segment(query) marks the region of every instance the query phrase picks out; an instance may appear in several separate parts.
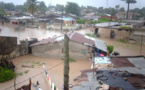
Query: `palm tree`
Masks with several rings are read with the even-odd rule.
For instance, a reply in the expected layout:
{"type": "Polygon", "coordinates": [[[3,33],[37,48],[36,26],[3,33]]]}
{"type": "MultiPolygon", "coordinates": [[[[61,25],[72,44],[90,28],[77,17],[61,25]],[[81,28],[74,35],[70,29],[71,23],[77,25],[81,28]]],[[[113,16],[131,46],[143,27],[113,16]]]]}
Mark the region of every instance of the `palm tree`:
{"type": "Polygon", "coordinates": [[[117,13],[118,11],[120,7],[121,6],[117,5],[115,7],[117,13]]]}
{"type": "Polygon", "coordinates": [[[36,3],[39,3],[35,0],[30,0],[31,2],[29,6],[28,7],[28,12],[32,14],[32,26],[33,24],[33,16],[36,11],[37,13],[37,7],[36,3]]]}
{"type": "Polygon", "coordinates": [[[135,4],[136,2],[136,0],[122,0],[120,1],[125,1],[128,5],[127,13],[126,18],[127,20],[128,18],[128,14],[130,5],[129,7],[130,4],[135,4]]]}

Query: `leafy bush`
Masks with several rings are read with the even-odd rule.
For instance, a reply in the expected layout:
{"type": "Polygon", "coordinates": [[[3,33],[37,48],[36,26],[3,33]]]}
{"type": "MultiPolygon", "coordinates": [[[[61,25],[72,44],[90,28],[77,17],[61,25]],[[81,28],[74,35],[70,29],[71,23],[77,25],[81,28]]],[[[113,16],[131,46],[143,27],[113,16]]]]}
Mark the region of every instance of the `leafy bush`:
{"type": "MultiPolygon", "coordinates": [[[[76,60],[72,58],[69,58],[69,62],[76,62],[76,60]]],[[[64,58],[61,59],[64,60],[64,58]]]]}
{"type": "Polygon", "coordinates": [[[80,19],[80,20],[75,21],[80,24],[85,24],[87,22],[91,22],[91,24],[96,24],[98,22],[96,21],[88,20],[84,20],[80,19]]]}
{"type": "Polygon", "coordinates": [[[115,46],[109,45],[107,45],[107,49],[109,52],[110,55],[113,51],[114,47],[115,46]]]}
{"type": "Polygon", "coordinates": [[[111,20],[106,18],[101,18],[96,22],[98,23],[111,22],[111,20]]]}
{"type": "Polygon", "coordinates": [[[127,41],[125,40],[118,40],[118,41],[123,43],[127,43],[127,41]]]}
{"type": "Polygon", "coordinates": [[[131,27],[129,26],[120,26],[121,29],[131,29],[131,27]]]}
{"type": "Polygon", "coordinates": [[[88,34],[84,34],[90,37],[95,37],[95,35],[93,34],[91,35],[90,33],[86,33],[88,34]]]}
{"type": "Polygon", "coordinates": [[[6,68],[7,67],[4,68],[0,66],[0,83],[3,82],[10,80],[15,77],[15,73],[10,69],[6,68]]]}

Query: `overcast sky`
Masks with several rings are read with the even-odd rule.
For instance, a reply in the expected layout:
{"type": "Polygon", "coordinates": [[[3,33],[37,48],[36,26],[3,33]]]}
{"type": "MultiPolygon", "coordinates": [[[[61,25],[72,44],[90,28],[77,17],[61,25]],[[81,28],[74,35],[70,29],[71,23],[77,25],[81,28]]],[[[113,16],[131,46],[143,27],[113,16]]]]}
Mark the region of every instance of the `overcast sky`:
{"type": "MultiPolygon", "coordinates": [[[[108,6],[107,4],[107,0],[36,0],[39,1],[44,1],[47,6],[51,3],[51,5],[61,4],[66,5],[67,2],[70,1],[68,2],[73,2],[78,3],[81,7],[81,5],[85,5],[85,6],[89,5],[97,7],[103,6],[104,7],[115,7],[115,5],[120,5],[120,7],[124,7],[126,9],[127,8],[127,4],[123,1],[119,0],[108,0],[108,6]]],[[[130,7],[131,9],[136,8],[140,8],[145,7],[145,0],[135,0],[138,2],[135,4],[131,4],[130,7]]],[[[16,5],[21,5],[25,2],[27,1],[25,0],[0,0],[1,1],[8,3],[12,2],[13,3],[16,5]]]]}

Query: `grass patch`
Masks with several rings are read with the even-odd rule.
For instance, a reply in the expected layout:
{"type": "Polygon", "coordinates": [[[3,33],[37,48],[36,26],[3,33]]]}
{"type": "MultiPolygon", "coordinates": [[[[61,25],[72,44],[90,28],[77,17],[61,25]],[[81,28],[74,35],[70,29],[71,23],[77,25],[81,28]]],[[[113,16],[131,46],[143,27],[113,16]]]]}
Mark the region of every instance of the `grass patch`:
{"type": "MultiPolygon", "coordinates": [[[[76,62],[76,60],[72,58],[69,58],[69,62],[76,62]]],[[[64,60],[64,58],[61,59],[64,60]]]]}
{"type": "Polygon", "coordinates": [[[35,64],[40,64],[40,62],[36,62],[35,64]]]}
{"type": "Polygon", "coordinates": [[[75,21],[80,24],[85,24],[86,22],[90,22],[92,24],[96,24],[97,22],[98,21],[88,20],[84,20],[80,19],[75,21]]]}
{"type": "Polygon", "coordinates": [[[129,41],[123,40],[116,40],[123,43],[127,43],[129,41]]]}
{"type": "Polygon", "coordinates": [[[21,72],[16,74],[22,76],[24,74],[21,72]]]}
{"type": "Polygon", "coordinates": [[[4,68],[0,66],[0,83],[10,80],[15,77],[15,73],[10,69],[6,67],[4,67],[4,68]]]}
{"type": "Polygon", "coordinates": [[[125,29],[131,29],[131,27],[129,26],[121,26],[118,28],[125,29]]]}
{"type": "Polygon", "coordinates": [[[94,37],[95,39],[95,35],[94,34],[86,33],[88,34],[84,34],[90,37],[94,37]]]}
{"type": "Polygon", "coordinates": [[[26,74],[30,71],[28,70],[24,71],[24,73],[26,74]]]}
{"type": "Polygon", "coordinates": [[[96,22],[98,23],[111,22],[111,20],[106,18],[101,18],[96,22]]]}

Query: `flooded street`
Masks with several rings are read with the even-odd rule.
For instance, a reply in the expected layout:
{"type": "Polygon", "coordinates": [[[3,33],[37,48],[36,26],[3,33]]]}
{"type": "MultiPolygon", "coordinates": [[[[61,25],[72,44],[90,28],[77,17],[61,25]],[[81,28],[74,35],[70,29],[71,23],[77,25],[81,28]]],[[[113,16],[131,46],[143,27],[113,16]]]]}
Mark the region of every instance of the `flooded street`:
{"type": "Polygon", "coordinates": [[[51,31],[45,29],[31,28],[25,28],[25,30],[19,31],[15,30],[14,27],[10,26],[8,27],[4,25],[5,26],[0,25],[1,31],[0,36],[4,36],[17,37],[18,41],[21,40],[23,40],[27,38],[37,38],[39,40],[45,39],[51,37],[55,36],[59,36],[62,34],[58,31],[55,31],[51,30],[51,31]]]}

